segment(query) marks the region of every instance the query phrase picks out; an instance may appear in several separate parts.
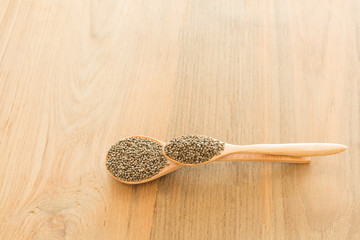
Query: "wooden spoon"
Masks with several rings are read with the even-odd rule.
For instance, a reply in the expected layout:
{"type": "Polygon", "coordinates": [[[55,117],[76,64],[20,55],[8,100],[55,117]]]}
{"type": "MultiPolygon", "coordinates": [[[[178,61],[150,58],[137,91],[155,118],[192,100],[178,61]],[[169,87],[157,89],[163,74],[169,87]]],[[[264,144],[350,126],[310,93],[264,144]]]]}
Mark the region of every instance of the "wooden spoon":
{"type": "MultiPolygon", "coordinates": [[[[199,164],[183,164],[176,161],[169,157],[164,154],[167,159],[167,165],[157,174],[150,178],[140,181],[135,182],[133,181],[126,181],[119,179],[112,175],[110,171],[106,168],[110,175],[115,179],[123,183],[130,184],[139,184],[149,182],[174,171],[186,165],[200,165],[211,162],[216,161],[259,161],[272,162],[295,163],[308,163],[311,161],[305,158],[289,156],[281,156],[286,154],[270,155],[265,153],[271,153],[270,149],[271,150],[279,150],[279,145],[289,145],[287,144],[275,144],[247,145],[250,146],[259,146],[256,148],[252,147],[252,150],[255,150],[255,153],[247,152],[245,147],[240,149],[230,144],[225,144],[225,149],[220,153],[222,154],[216,156],[209,161],[199,164]],[[260,149],[262,145],[266,151],[261,152],[260,149]],[[273,145],[273,147],[278,146],[277,148],[269,148],[269,145],[273,145]]],[[[135,137],[145,138],[157,142],[162,145],[164,150],[165,142],[158,140],[154,138],[143,136],[132,136],[135,137]]],[[[333,151],[327,154],[332,154],[346,150],[346,146],[340,145],[344,148],[341,150],[333,151]]],[[[315,149],[311,147],[312,151],[304,155],[309,156],[313,155],[309,153],[320,153],[315,149]]],[[[302,149],[296,146],[291,146],[293,150],[294,148],[299,150],[302,149]]],[[[332,146],[339,148],[338,144],[334,144],[337,146],[332,146]]],[[[289,147],[285,147],[289,153],[289,147]]],[[[327,155],[324,151],[322,155],[327,155]]],[[[282,153],[278,151],[274,151],[277,153],[282,153]]],[[[318,156],[317,154],[312,156],[318,156]]],[[[105,163],[106,166],[106,160],[105,163]]]]}
{"type": "Polygon", "coordinates": [[[180,164],[188,166],[199,165],[207,164],[208,163],[219,160],[222,161],[242,161],[246,159],[237,159],[238,155],[236,154],[245,154],[243,153],[252,154],[263,154],[268,155],[265,159],[261,159],[260,161],[271,162],[301,163],[308,163],[311,161],[309,159],[297,158],[301,157],[322,156],[334,154],[347,150],[347,146],[341,144],[329,143],[299,143],[277,144],[266,144],[244,145],[236,145],[225,143],[224,150],[220,152],[220,154],[215,156],[208,161],[200,163],[191,164],[185,163],[180,162],[172,158],[166,154],[164,146],[163,147],[163,153],[168,160],[180,164]],[[279,159],[280,156],[289,156],[298,157],[290,159],[288,158],[283,159],[279,159]]]}

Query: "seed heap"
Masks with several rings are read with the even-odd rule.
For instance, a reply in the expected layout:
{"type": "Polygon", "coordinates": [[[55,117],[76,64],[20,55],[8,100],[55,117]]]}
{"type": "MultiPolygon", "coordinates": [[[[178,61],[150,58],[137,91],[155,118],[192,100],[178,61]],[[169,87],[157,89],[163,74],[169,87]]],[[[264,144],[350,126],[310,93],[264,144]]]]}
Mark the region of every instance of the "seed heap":
{"type": "Polygon", "coordinates": [[[187,135],[179,138],[173,139],[165,145],[165,154],[170,157],[179,162],[187,164],[196,164],[203,163],[210,160],[213,157],[219,154],[224,150],[224,143],[220,141],[210,137],[195,135],[187,135]]]}
{"type": "Polygon", "coordinates": [[[160,172],[164,168],[167,163],[167,161],[162,152],[162,146],[155,141],[144,138],[136,137],[129,137],[121,140],[110,148],[107,157],[106,165],[111,174],[117,178],[124,181],[141,181],[150,178],[160,172]]]}

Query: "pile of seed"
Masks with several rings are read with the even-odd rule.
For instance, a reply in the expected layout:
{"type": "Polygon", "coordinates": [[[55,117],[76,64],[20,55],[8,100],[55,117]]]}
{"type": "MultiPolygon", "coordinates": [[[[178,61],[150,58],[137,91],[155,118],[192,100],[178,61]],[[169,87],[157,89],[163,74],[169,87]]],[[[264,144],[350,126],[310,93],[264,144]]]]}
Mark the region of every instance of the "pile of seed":
{"type": "Polygon", "coordinates": [[[167,161],[163,154],[161,145],[155,141],[138,137],[129,137],[121,140],[110,148],[107,157],[106,165],[111,174],[117,178],[124,181],[141,181],[150,178],[160,172],[164,168],[167,163],[167,161]]]}
{"type": "Polygon", "coordinates": [[[187,164],[197,164],[202,163],[208,161],[215,156],[219,154],[224,150],[224,143],[220,141],[210,137],[195,135],[187,135],[179,138],[173,139],[165,145],[165,154],[170,157],[179,162],[187,164]]]}

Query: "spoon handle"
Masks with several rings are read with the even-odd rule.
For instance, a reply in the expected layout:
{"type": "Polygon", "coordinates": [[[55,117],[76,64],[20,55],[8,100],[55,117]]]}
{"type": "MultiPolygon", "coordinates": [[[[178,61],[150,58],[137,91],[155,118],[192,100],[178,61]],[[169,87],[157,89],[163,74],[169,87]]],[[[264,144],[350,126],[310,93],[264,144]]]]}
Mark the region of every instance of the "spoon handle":
{"type": "Polygon", "coordinates": [[[242,153],[248,153],[267,154],[271,155],[294,156],[298,157],[321,156],[335,154],[343,151],[347,149],[345,145],[330,143],[291,143],[287,144],[267,144],[245,145],[236,145],[226,144],[223,154],[242,153]]]}
{"type": "Polygon", "coordinates": [[[217,161],[257,161],[268,162],[289,163],[294,163],[305,164],[310,163],[310,159],[306,158],[299,157],[285,156],[272,155],[264,154],[243,153],[236,153],[234,154],[230,154],[219,158],[217,161]]]}

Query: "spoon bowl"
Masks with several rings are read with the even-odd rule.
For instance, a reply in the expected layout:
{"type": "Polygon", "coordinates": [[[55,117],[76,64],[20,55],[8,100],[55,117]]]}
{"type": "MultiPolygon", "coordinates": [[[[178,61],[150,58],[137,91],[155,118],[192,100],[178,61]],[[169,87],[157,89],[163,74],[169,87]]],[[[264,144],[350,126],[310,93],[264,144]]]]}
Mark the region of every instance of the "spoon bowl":
{"type": "MultiPolygon", "coordinates": [[[[109,170],[106,165],[106,161],[105,162],[105,166],[108,173],[116,180],[123,183],[128,184],[139,184],[149,182],[157,179],[178,169],[184,166],[175,162],[171,161],[167,159],[167,163],[163,169],[158,173],[155,175],[149,178],[139,181],[126,181],[118,178],[113,175],[109,170]]],[[[138,136],[128,136],[130,137],[134,137],[143,138],[154,141],[158,143],[162,146],[164,147],[165,143],[165,142],[162,141],[157,139],[146,136],[136,135],[138,136]]],[[[108,158],[108,156],[106,156],[106,160],[108,158]]]]}

